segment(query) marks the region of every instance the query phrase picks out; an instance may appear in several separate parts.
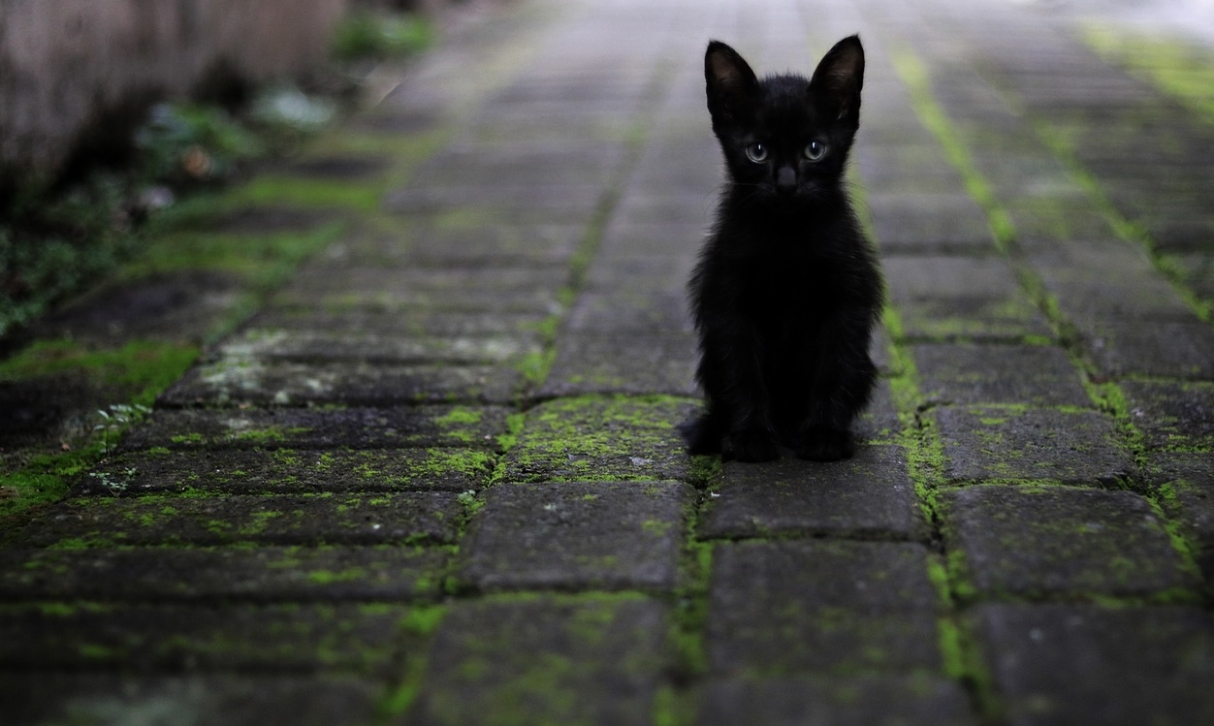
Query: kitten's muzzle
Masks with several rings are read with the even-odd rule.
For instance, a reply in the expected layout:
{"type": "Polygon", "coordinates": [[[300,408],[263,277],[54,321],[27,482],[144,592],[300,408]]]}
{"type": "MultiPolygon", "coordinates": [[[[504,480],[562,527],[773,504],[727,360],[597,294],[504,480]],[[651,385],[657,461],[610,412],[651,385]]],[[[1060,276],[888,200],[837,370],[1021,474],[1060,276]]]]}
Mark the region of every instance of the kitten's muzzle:
{"type": "Polygon", "coordinates": [[[788,194],[794,192],[797,186],[797,177],[795,169],[789,166],[785,166],[777,169],[776,176],[776,187],[779,192],[783,194],[788,194]]]}

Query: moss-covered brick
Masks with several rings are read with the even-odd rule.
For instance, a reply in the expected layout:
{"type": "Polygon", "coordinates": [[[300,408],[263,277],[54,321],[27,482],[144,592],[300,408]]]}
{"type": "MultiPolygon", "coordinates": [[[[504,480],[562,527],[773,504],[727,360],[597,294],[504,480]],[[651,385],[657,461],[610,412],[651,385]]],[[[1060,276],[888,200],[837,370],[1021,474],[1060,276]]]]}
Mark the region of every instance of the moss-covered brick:
{"type": "Polygon", "coordinates": [[[902,447],[869,445],[860,447],[854,459],[826,464],[798,460],[789,453],[779,461],[760,464],[726,462],[720,476],[713,481],[699,528],[700,536],[733,538],[758,536],[801,535],[912,539],[926,534],[926,524],[921,518],[902,447]]]}
{"type": "Polygon", "coordinates": [[[1214,692],[1207,686],[1214,675],[1214,630],[1207,614],[1194,607],[1142,607],[1108,608],[1092,605],[991,604],[979,606],[971,614],[984,656],[1012,722],[1038,723],[1119,722],[1182,726],[1214,719],[1214,692]]]}
{"type": "Polygon", "coordinates": [[[1133,423],[1144,435],[1146,445],[1151,448],[1178,451],[1196,450],[1203,451],[1214,451],[1214,382],[1138,381],[1126,381],[1121,384],[1133,423]]]}
{"type": "Polygon", "coordinates": [[[484,507],[479,511],[461,548],[462,566],[457,575],[460,586],[479,591],[534,589],[588,590],[619,589],[670,591],[675,587],[687,509],[694,497],[690,486],[674,482],[587,482],[583,483],[503,484],[486,491],[484,507]]]}
{"type": "Polygon", "coordinates": [[[1022,406],[944,407],[936,411],[943,448],[945,475],[954,482],[1025,479],[1115,486],[1135,473],[1133,454],[1120,442],[1112,419],[1094,411],[1026,408],[1022,406]]]}
{"type": "Polygon", "coordinates": [[[979,598],[1099,598],[1103,596],[1133,596],[1145,598],[1184,598],[1184,590],[1199,584],[1194,568],[1174,547],[1163,522],[1145,499],[1131,492],[1079,489],[1064,487],[982,486],[941,494],[943,526],[947,548],[960,553],[965,572],[956,574],[972,583],[979,598]]]}
{"type": "Polygon", "coordinates": [[[463,509],[453,492],[418,491],[369,494],[274,494],[251,497],[200,496],[184,497],[173,494],[152,496],[109,498],[78,497],[56,504],[36,516],[12,541],[20,546],[53,546],[59,540],[81,538],[97,545],[218,545],[243,542],[295,545],[327,543],[361,544],[416,543],[453,543],[457,536],[457,521],[463,509]]]}
{"type": "Polygon", "coordinates": [[[813,540],[809,541],[753,542],[718,544],[714,552],[707,631],[710,666],[715,674],[752,676],[875,671],[938,670],[942,664],[937,631],[937,596],[928,577],[927,550],[918,544],[900,543],[813,540]]]}
{"type": "Polygon", "coordinates": [[[380,674],[391,664],[400,622],[409,610],[403,606],[365,605],[278,605],[88,604],[49,609],[26,603],[0,606],[0,664],[9,669],[148,668],[179,670],[185,668],[287,670],[334,668],[380,674]]]}
{"type": "Polygon", "coordinates": [[[495,436],[504,432],[507,409],[494,406],[482,406],[480,419],[474,424],[441,423],[456,407],[436,405],[412,407],[281,409],[188,410],[158,410],[145,425],[131,430],[121,444],[128,451],[162,446],[174,450],[223,449],[296,449],[346,447],[353,449],[380,449],[410,447],[496,447],[495,436]]]}
{"type": "Polygon", "coordinates": [[[264,547],[256,549],[164,548],[41,550],[11,549],[0,552],[0,593],[7,599],[36,600],[150,601],[176,601],[210,603],[229,601],[264,602],[402,601],[425,600],[438,596],[448,553],[438,550],[379,547],[354,547],[300,548],[264,547]]]}
{"type": "Polygon", "coordinates": [[[503,480],[516,482],[629,480],[634,481],[687,480],[691,462],[676,426],[691,417],[698,405],[692,400],[669,397],[621,397],[559,399],[541,404],[528,411],[516,445],[505,454],[497,475],[503,480]]]}
{"type": "Polygon", "coordinates": [[[454,725],[475,722],[491,713],[496,724],[646,723],[664,670],[668,665],[665,643],[667,606],[632,595],[567,598],[541,595],[461,602],[451,608],[440,625],[429,650],[428,666],[409,717],[410,722],[454,725]]]}

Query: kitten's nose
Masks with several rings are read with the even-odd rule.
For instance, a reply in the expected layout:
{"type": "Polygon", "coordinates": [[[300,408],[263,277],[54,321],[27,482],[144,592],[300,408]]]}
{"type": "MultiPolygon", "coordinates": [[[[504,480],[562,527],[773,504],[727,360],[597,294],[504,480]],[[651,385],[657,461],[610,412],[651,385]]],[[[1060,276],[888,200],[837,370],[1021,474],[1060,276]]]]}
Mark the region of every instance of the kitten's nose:
{"type": "Polygon", "coordinates": [[[776,184],[777,190],[783,193],[790,193],[796,188],[796,172],[791,166],[785,166],[777,169],[776,184]]]}

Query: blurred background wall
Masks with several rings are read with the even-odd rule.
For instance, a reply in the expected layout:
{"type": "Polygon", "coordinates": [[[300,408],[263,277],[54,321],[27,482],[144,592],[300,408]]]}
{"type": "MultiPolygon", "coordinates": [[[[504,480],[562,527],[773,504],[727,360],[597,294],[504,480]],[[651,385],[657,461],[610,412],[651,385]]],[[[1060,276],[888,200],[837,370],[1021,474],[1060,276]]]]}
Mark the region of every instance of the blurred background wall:
{"type": "Polygon", "coordinates": [[[152,101],[171,96],[223,94],[243,84],[295,75],[325,59],[334,28],[349,0],[0,0],[0,175],[44,177],[56,174],[70,154],[83,143],[105,147],[107,131],[135,121],[152,101]]]}

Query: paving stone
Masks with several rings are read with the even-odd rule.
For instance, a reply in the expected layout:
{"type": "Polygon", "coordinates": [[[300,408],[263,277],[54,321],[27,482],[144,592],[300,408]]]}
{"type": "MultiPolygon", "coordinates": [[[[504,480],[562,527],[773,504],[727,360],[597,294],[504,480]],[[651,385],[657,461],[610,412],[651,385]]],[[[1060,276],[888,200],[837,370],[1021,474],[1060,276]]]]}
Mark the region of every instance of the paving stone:
{"type": "Polygon", "coordinates": [[[102,724],[187,723],[196,726],[260,726],[267,723],[289,723],[301,726],[326,726],[337,723],[371,723],[383,686],[374,680],[361,680],[348,676],[280,676],[260,674],[200,674],[173,676],[154,676],[130,674],[41,672],[37,673],[7,673],[0,681],[0,702],[5,704],[7,726],[44,726],[48,724],[102,724]]]}
{"type": "Polygon", "coordinates": [[[422,406],[393,408],[185,410],[157,410],[146,423],[131,430],[122,441],[122,447],[127,450],[163,447],[174,449],[226,448],[231,449],[328,448],[345,447],[353,449],[444,446],[497,448],[495,437],[505,432],[507,409],[490,406],[422,406]]]}
{"type": "Polygon", "coordinates": [[[1061,726],[1086,722],[1129,726],[1148,723],[1164,726],[1183,726],[1214,721],[1214,691],[1208,687],[1214,675],[1214,630],[1208,614],[1190,607],[1154,607],[1104,608],[1088,605],[980,605],[972,615],[985,660],[1008,712],[1008,722],[1017,726],[1061,726]]]}
{"type": "Polygon", "coordinates": [[[464,509],[454,492],[400,492],[373,494],[323,494],[187,497],[169,495],[112,498],[108,497],[77,498],[54,504],[34,517],[15,541],[26,546],[48,546],[68,540],[110,545],[216,545],[245,542],[291,545],[325,544],[454,543],[464,509]]]}
{"type": "Polygon", "coordinates": [[[541,596],[527,599],[462,601],[451,607],[439,627],[430,648],[427,671],[421,683],[414,707],[402,722],[416,725],[481,723],[487,713],[501,723],[560,724],[588,723],[611,724],[637,724],[650,722],[654,697],[668,665],[664,644],[668,628],[666,607],[658,602],[628,596],[565,598],[541,596]]]}
{"type": "MultiPolygon", "coordinates": [[[[439,267],[511,268],[545,266],[559,266],[565,270],[580,245],[585,234],[584,225],[576,224],[561,225],[540,223],[529,225],[459,226],[415,225],[411,227],[407,245],[402,245],[399,240],[389,239],[371,249],[380,250],[379,257],[394,253],[403,255],[401,262],[411,266],[439,267]]],[[[352,255],[367,254],[367,246],[352,249],[352,255]]]]}
{"type": "Polygon", "coordinates": [[[518,482],[621,480],[639,481],[688,480],[691,462],[676,426],[692,417],[698,407],[695,402],[678,397],[627,397],[558,399],[538,405],[528,412],[517,444],[504,455],[504,480],[518,482]]]}
{"type": "Polygon", "coordinates": [[[706,537],[762,537],[795,533],[804,535],[912,539],[926,532],[901,446],[861,446],[852,460],[827,463],[808,462],[786,456],[777,461],[758,464],[725,462],[721,476],[710,491],[707,508],[701,518],[700,535],[706,537]]]}
{"type": "Polygon", "coordinates": [[[330,265],[322,269],[309,269],[300,274],[292,284],[277,293],[271,302],[277,306],[321,308],[330,311],[360,309],[396,313],[426,310],[557,313],[561,311],[559,295],[568,280],[568,271],[547,267],[479,269],[475,268],[395,269],[382,267],[334,268],[330,265]]]}
{"type": "Polygon", "coordinates": [[[1109,595],[1120,596],[1146,595],[1197,584],[1173,545],[1164,524],[1146,500],[1132,492],[1077,489],[1061,487],[981,486],[939,495],[946,505],[943,521],[947,547],[963,554],[970,581],[981,597],[1064,597],[1109,595]]]}
{"type": "Polygon", "coordinates": [[[1095,412],[989,407],[943,407],[936,412],[943,442],[946,476],[953,481],[968,481],[1017,479],[1050,480],[1064,483],[1116,485],[1134,472],[1134,463],[1128,451],[1120,445],[1112,419],[1095,412]]]}
{"type": "Polygon", "coordinates": [[[41,604],[33,605],[0,605],[0,667],[7,669],[45,668],[62,669],[72,668],[162,670],[260,669],[265,671],[296,672],[327,668],[379,672],[389,666],[397,650],[400,621],[409,613],[408,607],[377,605],[191,605],[41,604]]]}
{"type": "Polygon", "coordinates": [[[461,142],[450,144],[425,162],[416,173],[416,186],[423,188],[430,186],[447,187],[477,186],[489,180],[512,186],[584,185],[599,187],[609,182],[624,151],[620,142],[608,141],[590,142],[580,139],[572,141],[561,140],[537,143],[513,142],[508,144],[461,142]]]}
{"type": "Polygon", "coordinates": [[[1084,348],[1104,378],[1119,378],[1129,376],[1147,376],[1209,380],[1214,379],[1214,333],[1209,326],[1195,317],[1188,321],[1165,320],[1148,322],[1116,320],[1094,322],[1081,326],[1084,348]]]}
{"type": "Polygon", "coordinates": [[[994,253],[996,249],[986,214],[973,199],[963,194],[917,193],[874,193],[867,196],[876,240],[883,253],[923,252],[941,254],[961,252],[994,253]]]}
{"type": "MultiPolygon", "coordinates": [[[[664,253],[635,252],[631,250],[617,251],[607,247],[605,242],[599,249],[594,263],[586,274],[585,290],[623,294],[634,292],[666,292],[684,287],[691,278],[696,258],[691,253],[676,254],[677,250],[669,250],[664,253]]],[[[702,232],[697,229],[681,235],[699,241],[702,237],[702,232]]]]}
{"type": "Polygon", "coordinates": [[[1214,383],[1155,381],[1125,381],[1120,384],[1125,395],[1131,419],[1136,427],[1143,432],[1148,447],[1157,449],[1214,451],[1214,383]]]}
{"type": "Polygon", "coordinates": [[[158,403],[163,406],[291,405],[395,406],[412,404],[457,402],[502,404],[514,402],[523,392],[526,381],[521,371],[507,365],[367,365],[356,362],[339,362],[312,364],[280,362],[234,357],[196,366],[159,396],[158,403]]]}
{"type": "Polygon", "coordinates": [[[918,544],[814,540],[725,544],[716,545],[710,586],[707,647],[712,673],[744,675],[843,672],[862,670],[893,671],[939,668],[936,594],[927,576],[927,550],[918,544]]]}
{"type": "Polygon", "coordinates": [[[677,567],[687,513],[695,494],[688,485],[671,482],[607,482],[603,483],[503,484],[486,491],[484,503],[460,552],[467,554],[458,576],[462,584],[478,591],[530,589],[596,590],[631,589],[669,591],[676,586],[677,567]]]}
{"type": "Polygon", "coordinates": [[[674,220],[681,222],[693,223],[699,221],[705,231],[711,223],[717,199],[711,184],[702,189],[676,194],[629,188],[624,189],[613,215],[613,223],[622,225],[664,223],[674,220]]]}
{"type": "Polygon", "coordinates": [[[1047,290],[1056,300],[1063,314],[1073,319],[1082,328],[1086,322],[1114,319],[1137,320],[1192,320],[1193,313],[1168,282],[1154,270],[1152,263],[1143,250],[1115,239],[1107,241],[1087,242],[1071,241],[1031,255],[1033,264],[1047,290]]]}
{"type": "Polygon", "coordinates": [[[1047,346],[948,344],[914,345],[911,350],[919,377],[921,394],[930,402],[945,405],[968,404],[1025,404],[1035,406],[1090,406],[1091,402],[1080,381],[1079,375],[1062,348],[1047,346]]]}
{"type": "Polygon", "coordinates": [[[407,188],[388,192],[381,208],[385,213],[408,216],[440,213],[446,210],[457,209],[463,212],[472,211],[487,223],[515,224],[540,222],[563,223],[587,222],[592,218],[603,194],[601,186],[587,184],[545,185],[498,185],[490,186],[482,185],[407,188]]]}
{"type": "Polygon", "coordinates": [[[34,335],[47,338],[69,338],[78,343],[95,343],[115,347],[118,340],[158,340],[203,342],[233,310],[241,298],[239,277],[231,273],[193,270],[150,274],[141,278],[105,285],[74,300],[33,326],[34,335]]]}
{"type": "Polygon", "coordinates": [[[782,677],[762,679],[714,679],[703,687],[699,700],[697,724],[701,726],[733,726],[744,723],[763,724],[767,726],[800,726],[806,724],[829,724],[833,726],[960,726],[978,723],[971,711],[967,694],[955,683],[938,677],[926,676],[859,675],[848,677],[782,677]]]}
{"type": "Polygon", "coordinates": [[[1161,497],[1164,501],[1167,514],[1180,521],[1184,533],[1195,546],[1194,556],[1206,580],[1214,583],[1214,453],[1180,452],[1166,452],[1153,455],[1148,470],[1148,477],[1153,486],[1161,489],[1161,497]]]}
{"type": "Polygon", "coordinates": [[[1000,259],[932,256],[926,257],[899,256],[882,259],[891,302],[897,306],[902,320],[902,333],[905,337],[938,340],[1020,340],[1029,336],[1040,338],[1051,337],[1052,333],[1045,319],[1018,286],[1010,268],[1000,259]]]}
{"type": "Polygon", "coordinates": [[[543,341],[538,332],[503,335],[435,337],[417,335],[409,336],[329,331],[291,331],[250,328],[216,346],[215,354],[220,360],[247,359],[276,362],[307,363],[349,362],[381,366],[437,363],[457,365],[516,362],[528,356],[536,356],[543,352],[543,341]]]}
{"type": "MultiPolygon", "coordinates": [[[[668,290],[680,289],[685,286],[697,258],[697,253],[706,240],[707,218],[688,213],[684,218],[677,217],[659,222],[644,223],[616,221],[608,226],[599,245],[593,268],[601,268],[610,263],[618,263],[622,259],[630,259],[637,262],[667,259],[678,263],[673,273],[661,278],[668,290]]],[[[614,289],[631,286],[627,274],[618,274],[607,280],[598,280],[597,288],[614,289]]],[[[630,270],[642,277],[653,277],[653,271],[642,269],[630,270]]],[[[598,270],[592,269],[589,274],[592,280],[598,270]]]]}
{"type": "Polygon", "coordinates": [[[384,492],[431,490],[462,492],[481,488],[487,483],[495,462],[494,454],[483,449],[446,448],[366,450],[328,450],[270,449],[205,451],[183,447],[183,451],[163,449],[115,456],[98,465],[77,483],[72,494],[109,496],[165,493],[188,494],[292,494],[359,491],[384,492]]]}
{"type": "Polygon", "coordinates": [[[211,602],[249,601],[276,602],[399,600],[438,597],[447,556],[446,552],[399,548],[334,548],[314,549],[266,547],[255,549],[176,549],[159,547],[130,549],[0,550],[0,598],[28,600],[156,601],[175,600],[211,602]]]}
{"type": "Polygon", "coordinates": [[[698,391],[695,376],[698,355],[694,338],[685,334],[660,337],[631,337],[623,339],[617,336],[564,335],[558,344],[556,356],[547,378],[534,396],[540,399],[590,394],[660,394],[696,396],[698,391]]]}
{"type": "Polygon", "coordinates": [[[631,292],[626,294],[604,293],[587,293],[580,296],[568,317],[568,330],[574,332],[606,335],[629,336],[633,335],[662,336],[680,333],[689,334],[695,330],[688,311],[686,296],[683,292],[662,291],[645,293],[631,292]]]}
{"type": "Polygon", "coordinates": [[[267,307],[254,316],[248,325],[250,329],[316,333],[331,332],[349,334],[363,334],[411,338],[457,338],[466,337],[525,336],[535,334],[550,316],[543,313],[430,311],[403,315],[365,310],[323,311],[267,307]]]}
{"type": "MultiPolygon", "coordinates": [[[[855,147],[854,154],[857,167],[866,187],[876,192],[888,193],[933,191],[944,193],[954,193],[965,187],[957,170],[944,158],[936,142],[907,143],[901,138],[897,144],[883,143],[878,139],[866,140],[855,147]]],[[[864,133],[868,134],[867,121],[864,133]]],[[[870,103],[866,97],[865,104],[870,103]]]]}
{"type": "Polygon", "coordinates": [[[1169,268],[1176,271],[1190,290],[1208,303],[1214,302],[1214,251],[1203,253],[1175,254],[1164,255],[1163,259],[1169,268]]]}

